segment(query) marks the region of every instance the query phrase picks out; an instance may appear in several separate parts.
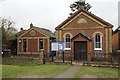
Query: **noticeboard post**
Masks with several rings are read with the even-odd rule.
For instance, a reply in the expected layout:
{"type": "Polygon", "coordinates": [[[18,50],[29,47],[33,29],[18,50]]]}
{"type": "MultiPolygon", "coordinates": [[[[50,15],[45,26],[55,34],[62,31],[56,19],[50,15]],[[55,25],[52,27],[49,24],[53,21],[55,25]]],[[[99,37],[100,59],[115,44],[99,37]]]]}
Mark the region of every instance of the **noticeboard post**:
{"type": "Polygon", "coordinates": [[[63,42],[59,42],[58,47],[59,51],[62,51],[62,56],[63,62],[64,64],[64,43],[63,42]]]}
{"type": "Polygon", "coordinates": [[[64,42],[52,42],[51,45],[52,57],[52,63],[54,60],[54,55],[53,51],[62,51],[63,64],[64,62],[64,42]]]}

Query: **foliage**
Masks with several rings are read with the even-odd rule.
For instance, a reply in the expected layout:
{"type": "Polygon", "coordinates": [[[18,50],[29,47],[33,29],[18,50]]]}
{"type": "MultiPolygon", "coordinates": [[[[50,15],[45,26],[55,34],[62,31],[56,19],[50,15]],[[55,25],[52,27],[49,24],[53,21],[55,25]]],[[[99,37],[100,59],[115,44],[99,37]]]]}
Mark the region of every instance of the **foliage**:
{"type": "Polygon", "coordinates": [[[93,57],[92,56],[91,61],[103,62],[106,62],[108,60],[105,58],[101,58],[97,57],[93,57]]]}
{"type": "Polygon", "coordinates": [[[7,65],[15,65],[19,66],[17,65],[22,66],[33,66],[31,65],[35,66],[38,66],[40,62],[40,59],[38,58],[33,59],[35,58],[33,57],[27,57],[17,56],[13,56],[11,57],[3,57],[2,60],[2,64],[7,65]]]}
{"type": "Polygon", "coordinates": [[[7,49],[12,46],[10,44],[12,43],[10,41],[15,39],[16,38],[15,35],[17,32],[17,31],[14,26],[15,26],[15,23],[14,22],[10,20],[10,17],[9,19],[0,17],[0,30],[2,33],[2,47],[3,49],[7,49]]]}
{"type": "Polygon", "coordinates": [[[0,24],[2,32],[3,37],[2,35],[3,40],[7,41],[5,40],[11,40],[11,37],[17,32],[15,28],[14,29],[15,23],[9,19],[4,18],[0,18],[0,24]]]}
{"type": "MultiPolygon", "coordinates": [[[[77,1],[70,5],[70,7],[73,12],[79,10],[80,9],[84,9],[88,11],[92,6],[88,3],[84,3],[86,2],[84,0],[81,0],[77,1]]],[[[72,14],[72,13],[71,12],[71,14],[72,14]]]]}

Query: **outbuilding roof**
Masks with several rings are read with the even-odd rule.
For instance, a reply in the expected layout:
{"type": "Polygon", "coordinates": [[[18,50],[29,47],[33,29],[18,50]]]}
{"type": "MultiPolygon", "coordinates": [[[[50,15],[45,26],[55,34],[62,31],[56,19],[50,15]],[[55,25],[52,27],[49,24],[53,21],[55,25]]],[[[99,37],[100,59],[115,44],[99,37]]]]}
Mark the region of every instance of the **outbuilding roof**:
{"type": "Polygon", "coordinates": [[[114,32],[113,30],[113,34],[118,33],[116,32],[120,31],[120,25],[114,32]]]}
{"type": "MultiPolygon", "coordinates": [[[[33,28],[39,31],[40,32],[44,33],[45,34],[49,37],[55,37],[55,34],[53,33],[49,30],[44,28],[36,27],[32,25],[33,26],[29,28],[33,28]]],[[[17,33],[17,37],[18,37],[24,33],[28,31],[29,30],[21,30],[21,31],[17,33]]],[[[30,23],[30,25],[31,25],[31,24],[30,23]]]]}

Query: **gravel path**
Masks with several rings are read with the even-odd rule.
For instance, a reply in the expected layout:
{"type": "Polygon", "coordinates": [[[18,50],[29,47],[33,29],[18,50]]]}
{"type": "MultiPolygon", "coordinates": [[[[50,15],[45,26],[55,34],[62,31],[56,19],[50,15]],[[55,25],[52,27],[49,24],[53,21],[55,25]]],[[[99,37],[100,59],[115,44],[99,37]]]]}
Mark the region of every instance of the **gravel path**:
{"type": "Polygon", "coordinates": [[[55,78],[73,78],[74,74],[78,72],[80,67],[81,66],[72,66],[70,69],[62,73],[61,73],[54,77],[55,78]]]}

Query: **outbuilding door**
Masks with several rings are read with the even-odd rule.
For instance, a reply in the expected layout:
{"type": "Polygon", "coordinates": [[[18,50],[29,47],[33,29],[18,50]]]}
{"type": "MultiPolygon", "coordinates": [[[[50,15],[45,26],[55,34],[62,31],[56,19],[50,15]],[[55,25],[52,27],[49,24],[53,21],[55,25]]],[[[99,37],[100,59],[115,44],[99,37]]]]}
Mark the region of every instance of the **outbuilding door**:
{"type": "Polygon", "coordinates": [[[85,41],[76,41],[78,42],[74,42],[74,60],[81,61],[86,61],[87,59],[87,42],[85,41]]]}

